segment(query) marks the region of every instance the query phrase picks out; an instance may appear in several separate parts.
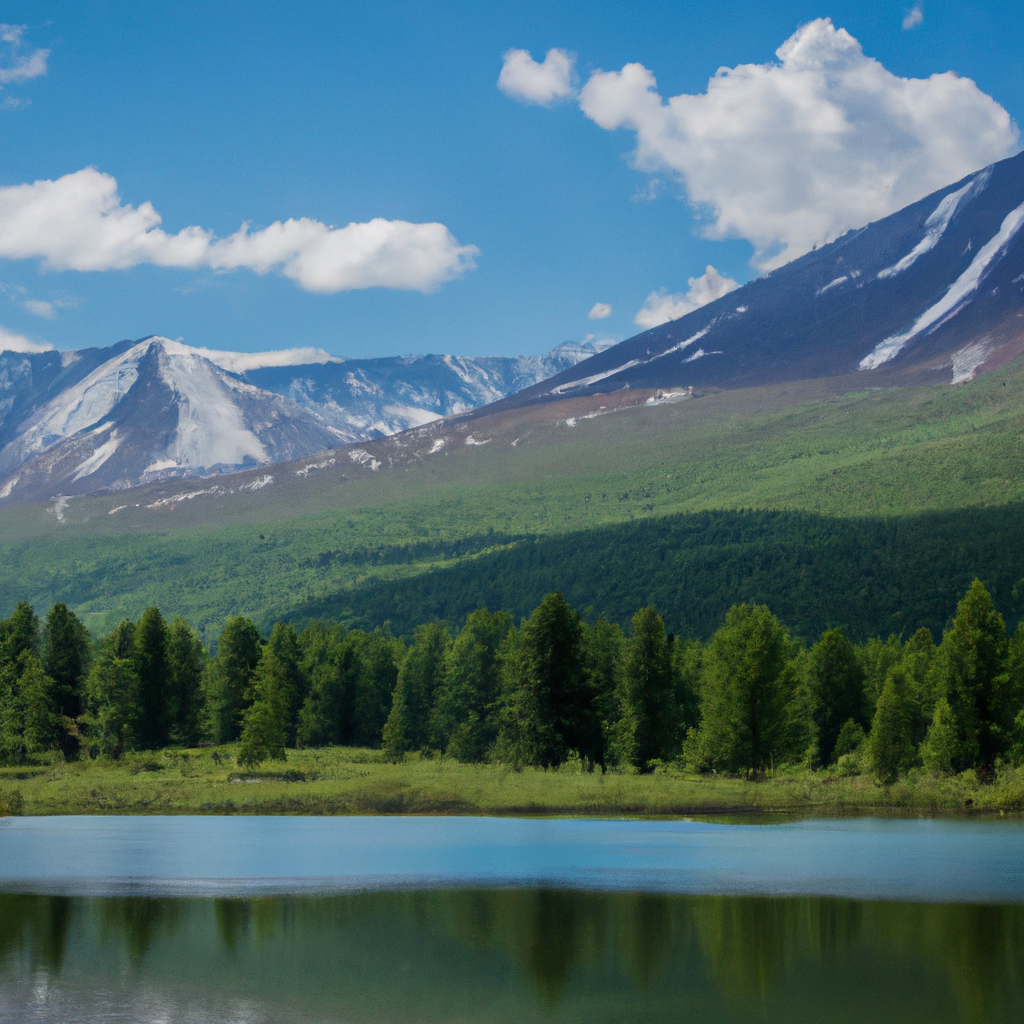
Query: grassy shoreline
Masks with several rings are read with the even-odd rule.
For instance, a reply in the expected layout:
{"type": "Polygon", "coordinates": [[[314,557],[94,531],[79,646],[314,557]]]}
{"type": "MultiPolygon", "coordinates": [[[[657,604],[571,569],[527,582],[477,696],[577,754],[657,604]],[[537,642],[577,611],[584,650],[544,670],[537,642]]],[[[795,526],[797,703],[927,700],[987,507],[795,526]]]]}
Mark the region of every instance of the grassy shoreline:
{"type": "Polygon", "coordinates": [[[290,751],[287,763],[268,764],[256,771],[242,771],[234,764],[234,746],[213,749],[173,750],[125,756],[120,762],[85,761],[0,769],[0,815],[147,814],[280,814],[305,815],[413,814],[523,816],[618,816],[663,817],[759,815],[839,816],[850,814],[1011,814],[1024,812],[1024,769],[1006,769],[990,784],[981,784],[971,772],[945,779],[916,771],[885,789],[865,775],[838,776],[823,772],[780,772],[760,781],[720,776],[703,776],[667,768],[646,776],[616,772],[587,774],[570,764],[555,772],[529,768],[518,772],[501,765],[466,765],[447,759],[410,758],[398,765],[384,761],[379,751],[344,748],[290,751]]]}

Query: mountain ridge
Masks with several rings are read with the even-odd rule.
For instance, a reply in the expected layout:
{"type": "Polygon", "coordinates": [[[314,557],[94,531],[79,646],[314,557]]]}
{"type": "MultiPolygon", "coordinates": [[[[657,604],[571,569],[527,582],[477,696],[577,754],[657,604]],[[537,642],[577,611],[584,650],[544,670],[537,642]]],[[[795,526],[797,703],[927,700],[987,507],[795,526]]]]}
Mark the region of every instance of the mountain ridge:
{"type": "Polygon", "coordinates": [[[0,353],[0,504],[118,490],[164,478],[208,476],[254,466],[272,465],[350,443],[381,437],[470,409],[531,384],[600,349],[600,345],[567,343],[540,357],[490,358],[427,356],[345,361],[312,349],[261,354],[232,353],[196,348],[157,335],[136,341],[72,353],[0,353]]]}
{"type": "Polygon", "coordinates": [[[600,394],[626,387],[742,387],[848,374],[864,387],[959,382],[1007,364],[1024,351],[1024,187],[1024,152],[962,179],[881,220],[851,232],[682,317],[646,331],[497,404],[504,409],[575,394],[600,394]]]}

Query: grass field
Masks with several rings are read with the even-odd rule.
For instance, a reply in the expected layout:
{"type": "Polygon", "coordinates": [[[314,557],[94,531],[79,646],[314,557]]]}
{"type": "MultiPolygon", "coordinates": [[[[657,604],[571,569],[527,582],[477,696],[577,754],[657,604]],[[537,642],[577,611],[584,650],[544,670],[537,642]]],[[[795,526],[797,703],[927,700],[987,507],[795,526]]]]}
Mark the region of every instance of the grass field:
{"type": "Polygon", "coordinates": [[[68,602],[97,631],[154,603],[168,615],[183,614],[210,640],[228,614],[245,613],[262,622],[302,605],[377,580],[402,579],[513,544],[522,536],[556,536],[600,526],[712,509],[790,509],[836,516],[903,516],[915,512],[997,506],[1024,501],[1019,459],[1024,446],[1024,370],[1019,363],[968,385],[832,394],[826,381],[722,393],[653,408],[633,408],[568,425],[535,412],[533,422],[474,421],[477,445],[451,444],[436,456],[406,459],[374,472],[350,462],[301,477],[277,470],[277,482],[260,490],[182,500],[151,508],[153,489],[0,511],[0,615],[24,597],[43,609],[57,600],[68,602]]]}
{"type": "Polygon", "coordinates": [[[1005,770],[993,784],[981,785],[971,773],[949,779],[914,772],[886,790],[866,776],[802,772],[780,773],[760,781],[690,774],[668,768],[646,776],[622,773],[584,773],[572,762],[555,771],[534,769],[515,771],[501,765],[463,765],[451,760],[411,758],[397,765],[384,761],[379,751],[345,748],[289,751],[287,763],[267,764],[262,770],[240,771],[234,766],[233,747],[126,755],[120,762],[57,762],[49,766],[0,769],[0,813],[43,814],[406,814],[655,816],[818,815],[916,813],[1012,813],[1024,811],[1024,769],[1005,770]]]}

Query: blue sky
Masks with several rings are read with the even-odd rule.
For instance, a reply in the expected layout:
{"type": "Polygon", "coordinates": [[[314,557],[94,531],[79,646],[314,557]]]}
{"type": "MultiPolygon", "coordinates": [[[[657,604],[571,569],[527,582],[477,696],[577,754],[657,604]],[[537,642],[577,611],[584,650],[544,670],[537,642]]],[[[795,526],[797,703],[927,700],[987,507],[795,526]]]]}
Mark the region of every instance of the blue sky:
{"type": "Polygon", "coordinates": [[[4,3],[0,20],[10,27],[0,60],[0,332],[66,350],[158,333],[208,348],[252,351],[310,345],[347,358],[405,353],[534,354],[590,334],[620,340],[735,281],[741,282],[861,220],[883,214],[988,161],[1019,149],[1015,125],[1024,117],[1024,14],[1019,4],[938,2],[910,3],[473,3],[46,3],[4,3]],[[808,85],[809,103],[759,115],[764,90],[804,89],[804,70],[780,78],[777,50],[802,27],[824,17],[833,23],[818,39],[842,55],[845,82],[808,85]],[[723,150],[720,109],[698,100],[684,122],[670,123],[620,76],[591,77],[631,64],[650,71],[660,97],[703,95],[719,67],[764,66],[737,86],[736,131],[723,150]],[[568,53],[566,92],[538,105],[550,63],[503,91],[496,86],[508,50],[525,50],[539,63],[552,47],[568,53]],[[845,103],[858,131],[844,133],[831,156],[816,135],[810,160],[789,137],[845,103]],[[875,84],[869,112],[849,81],[866,69],[875,84]],[[908,86],[899,82],[949,71],[973,81],[977,88],[947,78],[908,86]],[[279,238],[267,226],[303,217],[279,238]],[[762,173],[771,175],[762,197],[750,182],[762,173]],[[588,318],[597,303],[611,306],[607,316],[588,318]],[[860,45],[863,57],[838,35],[841,28],[860,45]],[[848,181],[837,165],[865,168],[848,181]],[[711,135],[718,155],[704,158],[711,135]]]}

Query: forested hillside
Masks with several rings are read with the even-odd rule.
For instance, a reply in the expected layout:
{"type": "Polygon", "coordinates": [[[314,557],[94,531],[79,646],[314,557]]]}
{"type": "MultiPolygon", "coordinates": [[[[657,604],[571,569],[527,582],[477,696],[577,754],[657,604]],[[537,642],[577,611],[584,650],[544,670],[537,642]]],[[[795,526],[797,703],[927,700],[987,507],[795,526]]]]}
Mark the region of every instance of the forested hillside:
{"type": "Polygon", "coordinates": [[[229,615],[244,614],[260,623],[327,612],[372,625],[390,617],[400,633],[434,614],[457,622],[476,601],[526,614],[547,591],[563,590],[580,606],[625,621],[637,607],[655,599],[676,631],[706,637],[716,616],[736,600],[770,601],[805,636],[838,621],[861,635],[915,623],[939,629],[955,596],[975,574],[984,579],[1011,620],[1018,614],[1011,591],[1024,572],[1013,523],[1024,498],[1018,453],[1024,448],[1024,374],[1017,364],[970,384],[837,394],[822,384],[733,391],[586,418],[474,421],[474,435],[460,434],[457,425],[426,429],[423,439],[386,439],[360,457],[287,467],[269,484],[259,470],[197,488],[170,485],[0,511],[0,614],[8,614],[23,597],[42,607],[63,601],[99,633],[155,604],[189,619],[210,644],[229,615]],[[471,601],[430,597],[445,582],[423,575],[462,562],[471,601]],[[749,510],[745,515],[705,516],[716,510],[749,510]]]}
{"type": "Polygon", "coordinates": [[[955,600],[975,576],[983,580],[1013,625],[1024,611],[1024,505],[885,518],[840,518],[796,512],[723,511],[666,517],[543,538],[528,538],[432,572],[396,580],[369,583],[333,598],[300,605],[291,616],[297,624],[321,617],[367,628],[386,621],[398,635],[409,635],[418,623],[437,619],[455,625],[477,607],[506,608],[518,618],[528,614],[544,594],[557,587],[592,623],[602,616],[625,627],[636,608],[648,602],[658,607],[670,629],[684,638],[708,639],[729,607],[742,602],[769,604],[799,637],[812,637],[839,625],[859,640],[892,632],[909,634],[922,626],[939,637],[955,600]]]}

